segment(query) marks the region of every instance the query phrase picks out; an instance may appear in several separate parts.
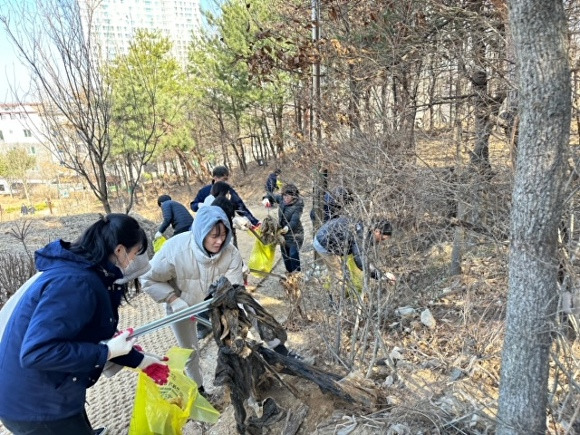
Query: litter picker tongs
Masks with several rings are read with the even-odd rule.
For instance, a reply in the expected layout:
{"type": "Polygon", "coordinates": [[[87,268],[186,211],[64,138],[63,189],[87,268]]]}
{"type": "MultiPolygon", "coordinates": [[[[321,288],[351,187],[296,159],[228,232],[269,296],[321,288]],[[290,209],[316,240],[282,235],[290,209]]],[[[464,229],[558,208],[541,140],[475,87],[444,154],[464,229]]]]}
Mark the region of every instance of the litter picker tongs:
{"type": "MultiPolygon", "coordinates": [[[[134,330],[130,337],[135,337],[148,334],[166,326],[170,325],[179,321],[188,319],[208,310],[212,302],[212,299],[207,300],[177,312],[151,322],[135,329],[134,330]]],[[[201,317],[196,317],[196,320],[202,324],[211,327],[211,322],[201,317]]]]}

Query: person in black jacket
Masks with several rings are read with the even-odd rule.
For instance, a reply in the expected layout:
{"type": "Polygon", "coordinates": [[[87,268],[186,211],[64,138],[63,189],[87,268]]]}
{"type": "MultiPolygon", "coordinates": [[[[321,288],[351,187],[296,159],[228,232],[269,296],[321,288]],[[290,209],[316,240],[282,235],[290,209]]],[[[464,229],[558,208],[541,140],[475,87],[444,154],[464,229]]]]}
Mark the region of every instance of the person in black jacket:
{"type": "MultiPolygon", "coordinates": [[[[194,200],[190,204],[190,208],[195,212],[197,212],[206,199],[211,194],[211,190],[214,183],[219,181],[228,182],[230,173],[227,167],[223,166],[217,166],[213,169],[212,176],[213,176],[211,184],[205,186],[199,190],[194,200]]],[[[249,209],[248,209],[239,195],[231,186],[230,188],[230,199],[235,208],[235,211],[239,214],[249,219],[253,229],[257,229],[261,222],[253,216],[249,209]]]]}
{"type": "MultiPolygon", "coordinates": [[[[367,252],[373,246],[390,238],[392,234],[392,224],[386,220],[380,220],[373,222],[371,231],[365,231],[362,221],[355,222],[346,216],[340,216],[326,222],[317,232],[313,241],[313,247],[324,262],[331,278],[331,287],[337,288],[342,275],[341,258],[352,254],[358,269],[364,270],[362,261],[366,261],[367,252]]],[[[368,267],[371,278],[385,280],[393,283],[396,279],[392,273],[384,273],[377,269],[373,264],[369,262],[368,267]]]]}
{"type": "Polygon", "coordinates": [[[173,234],[176,235],[190,230],[193,222],[193,218],[185,206],[178,202],[171,199],[170,195],[160,195],[157,202],[159,207],[161,207],[163,216],[163,221],[154,237],[154,239],[161,237],[170,224],[174,230],[173,234]]]}
{"type": "Polygon", "coordinates": [[[301,270],[299,251],[304,241],[304,230],[300,219],[304,208],[304,201],[300,196],[298,188],[293,184],[287,184],[283,187],[281,195],[266,194],[264,206],[269,206],[269,202],[275,202],[279,204],[279,208],[278,212],[280,231],[284,236],[285,243],[280,245],[281,254],[283,259],[286,270],[289,273],[296,272],[301,270]]]}

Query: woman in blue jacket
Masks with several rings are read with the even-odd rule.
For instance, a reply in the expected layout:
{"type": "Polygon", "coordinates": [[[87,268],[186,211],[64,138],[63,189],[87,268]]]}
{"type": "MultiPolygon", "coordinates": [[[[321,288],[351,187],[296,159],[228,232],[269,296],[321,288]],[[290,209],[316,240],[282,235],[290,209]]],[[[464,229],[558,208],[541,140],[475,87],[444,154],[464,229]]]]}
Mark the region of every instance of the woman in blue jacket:
{"type": "Polygon", "coordinates": [[[151,373],[166,367],[156,358],[144,354],[133,348],[134,340],[129,338],[130,329],[117,335],[118,312],[123,290],[114,290],[114,282],[123,277],[123,273],[138,255],[147,250],[147,239],[143,230],[134,218],[121,214],[111,214],[101,218],[86,230],[76,242],[70,243],[59,240],[51,243],[36,252],[36,267],[41,273],[20,296],[13,308],[0,342],[0,421],[14,434],[41,435],[94,435],[85,411],[86,390],[98,380],[107,361],[124,366],[142,369],[153,377],[151,373]]]}

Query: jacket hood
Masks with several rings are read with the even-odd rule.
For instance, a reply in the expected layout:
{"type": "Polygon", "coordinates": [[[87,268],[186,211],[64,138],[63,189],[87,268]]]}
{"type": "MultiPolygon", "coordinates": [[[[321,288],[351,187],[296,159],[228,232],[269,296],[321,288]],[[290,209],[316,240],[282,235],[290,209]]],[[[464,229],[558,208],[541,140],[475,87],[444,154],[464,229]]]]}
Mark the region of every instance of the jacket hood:
{"type": "Polygon", "coordinates": [[[198,249],[207,256],[210,257],[210,255],[203,246],[204,239],[210,232],[217,223],[222,222],[225,226],[227,230],[227,234],[226,239],[220,250],[220,253],[222,252],[224,247],[230,243],[232,236],[232,232],[229,221],[224,211],[219,207],[210,205],[199,209],[199,210],[196,214],[191,230],[194,241],[198,249]]]}
{"type": "MultiPolygon", "coordinates": [[[[36,251],[35,254],[35,263],[37,271],[47,271],[57,267],[68,266],[84,269],[88,269],[93,268],[97,265],[82,257],[68,250],[71,244],[62,240],[57,240],[36,251]]],[[[115,279],[121,278],[123,274],[119,268],[108,261],[102,268],[106,276],[115,279]]]]}

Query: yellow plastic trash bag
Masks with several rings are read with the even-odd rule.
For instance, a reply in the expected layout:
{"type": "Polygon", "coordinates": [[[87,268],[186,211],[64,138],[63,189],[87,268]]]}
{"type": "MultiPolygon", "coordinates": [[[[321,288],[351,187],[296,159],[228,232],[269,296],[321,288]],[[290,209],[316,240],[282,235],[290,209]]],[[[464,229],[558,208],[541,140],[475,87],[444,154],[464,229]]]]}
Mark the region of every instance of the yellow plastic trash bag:
{"type": "Polygon", "coordinates": [[[274,264],[276,244],[265,245],[261,243],[257,238],[256,240],[248,262],[248,266],[252,271],[252,275],[260,278],[265,275],[254,271],[267,272],[271,272],[274,264]]]}
{"type": "MultiPolygon", "coordinates": [[[[354,255],[351,254],[347,256],[346,262],[347,270],[344,277],[346,281],[346,287],[347,295],[352,289],[358,292],[362,292],[364,280],[364,276],[362,271],[358,268],[354,259],[354,255]]],[[[322,284],[323,288],[330,291],[331,289],[331,282],[330,273],[337,273],[329,271],[329,275],[326,279],[322,284]]]]}
{"type": "Polygon", "coordinates": [[[168,383],[162,386],[158,385],[143,372],[139,373],[135,398],[134,407],[129,430],[129,435],[181,435],[183,426],[190,419],[206,422],[213,424],[219,419],[220,414],[198,391],[196,383],[184,374],[184,368],[192,350],[174,347],[166,353],[169,359],[168,364],[170,368],[170,377],[168,383]]]}
{"type": "Polygon", "coordinates": [[[153,240],[153,252],[156,253],[158,252],[167,240],[164,236],[162,236],[158,238],[153,240]]]}
{"type": "Polygon", "coordinates": [[[363,290],[364,277],[363,272],[357,266],[353,254],[350,254],[347,259],[347,266],[349,274],[351,288],[359,292],[359,293],[363,290]]]}

